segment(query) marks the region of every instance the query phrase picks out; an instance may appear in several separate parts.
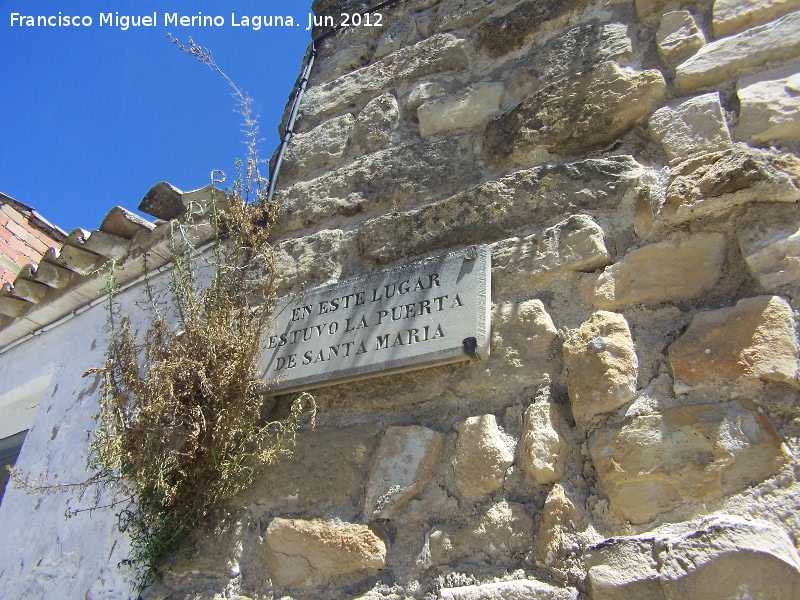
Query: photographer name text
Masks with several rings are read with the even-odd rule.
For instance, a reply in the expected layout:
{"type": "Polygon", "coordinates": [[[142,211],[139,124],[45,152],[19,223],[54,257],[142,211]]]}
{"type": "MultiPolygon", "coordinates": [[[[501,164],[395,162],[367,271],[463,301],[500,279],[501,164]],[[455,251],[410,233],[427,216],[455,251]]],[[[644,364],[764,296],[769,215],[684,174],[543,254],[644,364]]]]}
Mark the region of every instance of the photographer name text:
{"type": "Polygon", "coordinates": [[[229,19],[222,15],[206,15],[200,12],[190,15],[173,12],[154,13],[143,15],[127,15],[116,12],[100,13],[95,17],[88,15],[69,15],[61,13],[46,15],[30,15],[13,12],[10,15],[10,26],[19,28],[78,27],[86,28],[96,26],[114,28],[124,31],[134,28],[149,27],[241,27],[256,30],[278,27],[300,27],[305,25],[306,31],[316,27],[334,28],[359,27],[382,27],[383,16],[379,13],[341,13],[337,16],[308,13],[307,18],[296,18],[290,15],[242,15],[231,12],[229,19]]]}

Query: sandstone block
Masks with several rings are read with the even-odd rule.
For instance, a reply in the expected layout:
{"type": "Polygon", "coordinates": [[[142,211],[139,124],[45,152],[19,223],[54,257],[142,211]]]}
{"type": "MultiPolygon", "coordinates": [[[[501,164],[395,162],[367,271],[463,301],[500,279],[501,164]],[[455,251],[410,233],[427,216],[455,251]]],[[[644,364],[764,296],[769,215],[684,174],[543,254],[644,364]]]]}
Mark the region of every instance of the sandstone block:
{"type": "Polygon", "coordinates": [[[517,303],[502,303],[493,314],[492,345],[498,355],[502,356],[511,367],[525,369],[545,371],[550,357],[550,346],[558,334],[551,318],[540,299],[532,299],[517,303]]]}
{"type": "Polygon", "coordinates": [[[548,484],[560,480],[563,474],[565,456],[562,452],[564,441],[558,429],[563,426],[559,406],[552,402],[545,401],[532,404],[526,409],[524,429],[520,454],[520,468],[525,472],[528,479],[539,484],[548,484]]]}
{"type": "Polygon", "coordinates": [[[654,112],[647,123],[655,140],[661,144],[669,160],[675,162],[699,153],[709,153],[729,149],[732,145],[731,135],[721,105],[718,92],[679,99],[654,112]]]}
{"type": "Polygon", "coordinates": [[[738,240],[741,251],[750,272],[765,290],[774,291],[779,287],[800,280],[800,206],[796,204],[755,205],[750,208],[738,231],[738,240]]]}
{"type": "Polygon", "coordinates": [[[430,478],[444,443],[444,438],[442,434],[421,426],[412,425],[403,427],[392,427],[388,428],[376,453],[367,486],[364,504],[363,518],[368,521],[378,518],[391,519],[397,515],[399,508],[421,491],[430,478]]]}
{"type": "Polygon", "coordinates": [[[301,120],[310,119],[317,120],[334,113],[342,111],[402,81],[446,70],[461,70],[468,66],[464,41],[450,34],[438,34],[417,43],[401,49],[383,58],[357,70],[346,74],[333,81],[308,88],[299,111],[301,120]]]}
{"type": "Polygon", "coordinates": [[[407,206],[421,197],[426,198],[451,193],[477,182],[480,174],[471,139],[461,137],[429,142],[423,142],[380,150],[362,157],[347,166],[304,182],[299,182],[278,191],[275,198],[282,210],[277,227],[279,231],[295,230],[339,216],[349,216],[383,205],[407,206]],[[391,187],[385,184],[391,180],[391,187]]]}
{"type": "Polygon", "coordinates": [[[502,487],[508,469],[514,461],[514,456],[507,439],[498,426],[494,415],[488,414],[469,418],[459,424],[457,428],[458,435],[453,462],[454,460],[456,485],[461,496],[468,501],[477,500],[502,487]]]}
{"type": "Polygon", "coordinates": [[[324,230],[301,238],[294,238],[280,241],[274,244],[276,270],[276,286],[281,290],[286,290],[304,282],[317,282],[326,281],[337,276],[341,273],[341,262],[344,250],[344,237],[341,230],[324,230]]]}
{"type": "Polygon", "coordinates": [[[749,484],[761,481],[778,471],[790,456],[771,424],[763,414],[748,410],[733,402],[709,405],[683,406],[667,409],[661,413],[636,417],[625,423],[596,430],[589,435],[589,450],[599,479],[615,512],[633,523],[645,523],[677,507],[682,501],[712,498],[736,491],[749,484]]]}
{"type": "Polygon", "coordinates": [[[641,174],[641,168],[630,156],[618,156],[605,159],[587,159],[564,164],[549,164],[514,173],[500,179],[482,184],[416,210],[398,214],[382,216],[365,222],[358,233],[358,248],[367,259],[382,263],[439,249],[502,238],[523,226],[538,223],[566,212],[610,209],[619,203],[623,195],[641,174]]]}
{"type": "Polygon", "coordinates": [[[358,116],[353,131],[353,141],[358,153],[366,153],[381,149],[390,144],[392,135],[397,127],[399,120],[399,106],[394,94],[388,93],[375,98],[368,103],[358,116]]]}
{"type": "Polygon", "coordinates": [[[520,600],[526,598],[534,598],[538,600],[577,600],[579,595],[578,590],[574,588],[558,588],[536,580],[526,579],[450,588],[441,588],[440,593],[441,600],[520,600]]]}
{"type": "MultiPolygon", "coordinates": [[[[637,14],[640,18],[644,18],[664,8],[668,4],[670,0],[635,0],[635,5],[637,14]]],[[[686,2],[682,2],[682,4],[693,4],[697,2],[697,0],[689,0],[686,2]]]]}
{"type": "Polygon", "coordinates": [[[417,25],[415,19],[409,15],[404,18],[399,19],[385,28],[379,40],[373,56],[373,60],[379,59],[405,47],[413,45],[418,39],[417,25]]]}
{"type": "Polygon", "coordinates": [[[773,140],[780,141],[793,141],[800,140],[800,62],[784,67],[763,72],[756,75],[741,78],[737,84],[737,93],[740,103],[739,121],[734,132],[737,139],[759,143],[773,140]]]}
{"type": "Polygon", "coordinates": [[[800,8],[800,1],[796,0],[715,0],[712,13],[714,35],[718,38],[735,34],[754,26],[766,23],[789,12],[800,8]]]}
{"type": "Polygon", "coordinates": [[[462,525],[444,525],[435,527],[429,534],[429,539],[431,559],[434,565],[450,564],[465,559],[475,560],[486,559],[491,561],[509,557],[517,553],[526,552],[532,542],[533,522],[522,505],[503,501],[494,505],[475,521],[462,525]]]}
{"type": "Polygon", "coordinates": [[[674,81],[677,87],[685,91],[705,86],[711,86],[737,76],[755,71],[772,62],[791,60],[800,55],[800,11],[783,16],[773,22],[751,28],[741,33],[706,44],[695,54],[677,66],[674,81]]]}
{"type": "Polygon", "coordinates": [[[587,549],[588,585],[593,600],[631,600],[645,598],[672,600],[694,598],[719,599],[759,597],[788,600],[800,594],[800,562],[796,551],[786,533],[763,521],[750,521],[726,515],[695,524],[683,524],[664,528],[641,536],[612,538],[587,549]]]}
{"type": "Polygon", "coordinates": [[[486,134],[487,165],[493,168],[501,168],[513,163],[537,148],[545,148],[548,152],[566,155],[578,154],[611,142],[629,130],[635,123],[648,114],[655,104],[666,93],[666,84],[660,72],[655,70],[641,71],[625,71],[613,61],[607,61],[596,67],[562,81],[547,85],[511,111],[498,117],[489,123],[486,134]]]}
{"type": "Polygon", "coordinates": [[[627,321],[619,314],[599,310],[578,328],[570,333],[563,346],[565,365],[568,372],[567,380],[573,415],[577,424],[586,423],[596,415],[614,410],[633,399],[636,389],[638,362],[627,321]]]}
{"type": "Polygon", "coordinates": [[[406,101],[405,108],[415,117],[417,108],[423,104],[429,101],[438,99],[445,95],[445,91],[441,84],[433,82],[425,82],[417,86],[410,92],[406,101]]]}
{"type": "Polygon", "coordinates": [[[566,272],[590,272],[610,264],[609,254],[605,245],[603,230],[596,222],[586,215],[573,215],[567,219],[538,233],[504,240],[492,245],[493,288],[501,293],[529,287],[546,276],[566,272]]]}
{"type": "Polygon", "coordinates": [[[661,211],[661,218],[672,224],[680,223],[703,216],[723,214],[736,205],[753,202],[796,202],[800,197],[800,189],[798,185],[800,170],[800,161],[792,155],[777,155],[746,148],[737,147],[732,150],[713,153],[682,161],[673,167],[668,185],[666,200],[661,211]]]}
{"type": "Polygon", "coordinates": [[[298,133],[293,136],[287,149],[281,169],[281,179],[284,183],[318,169],[336,166],[343,160],[355,119],[352,115],[346,114],[326,122],[306,133],[298,133]]]}
{"type": "Polygon", "coordinates": [[[702,31],[697,25],[693,16],[688,10],[666,12],[662,17],[656,35],[657,50],[661,59],[667,66],[672,67],[692,55],[704,45],[706,41],[702,31]]]}
{"type": "Polygon", "coordinates": [[[712,289],[720,277],[726,254],[726,237],[719,233],[703,232],[676,239],[649,245],[629,252],[618,262],[604,270],[602,274],[584,281],[582,291],[592,303],[603,308],[616,308],[636,303],[656,304],[666,302],[679,302],[699,297],[712,289]]]}
{"type": "Polygon", "coordinates": [[[792,309],[785,300],[777,296],[760,296],[741,300],[734,306],[697,314],[687,330],[669,349],[669,356],[674,376],[674,387],[676,394],[698,391],[728,390],[738,392],[753,392],[762,388],[764,382],[779,382],[798,388],[798,346],[795,334],[795,321],[792,309]]]}
{"type": "Polygon", "coordinates": [[[563,567],[563,560],[566,553],[563,543],[564,539],[564,532],[576,529],[582,521],[580,513],[560,483],[555,483],[551,489],[545,501],[543,509],[541,522],[536,537],[534,548],[534,557],[538,564],[549,567],[563,567]]]}
{"type": "Polygon", "coordinates": [[[500,109],[500,102],[503,94],[504,84],[486,82],[475,84],[458,94],[422,104],[417,110],[420,127],[420,136],[424,138],[445,131],[480,128],[486,124],[490,118],[496,115],[500,109]]]}
{"type": "Polygon", "coordinates": [[[519,4],[503,16],[488,20],[481,24],[478,30],[478,48],[492,58],[497,58],[523,46],[527,37],[536,33],[547,22],[558,18],[587,4],[586,0],[528,0],[519,4]]]}
{"type": "Polygon", "coordinates": [[[385,568],[386,547],[383,541],[367,527],[363,525],[315,519],[310,520],[274,518],[267,528],[265,535],[267,569],[272,582],[279,587],[287,587],[322,584],[359,571],[374,572],[385,568]]]}

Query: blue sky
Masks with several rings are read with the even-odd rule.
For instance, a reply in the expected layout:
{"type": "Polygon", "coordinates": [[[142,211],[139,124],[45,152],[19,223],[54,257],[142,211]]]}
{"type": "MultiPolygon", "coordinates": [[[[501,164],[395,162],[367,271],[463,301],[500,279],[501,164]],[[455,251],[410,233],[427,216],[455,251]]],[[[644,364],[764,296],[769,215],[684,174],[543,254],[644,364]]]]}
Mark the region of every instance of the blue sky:
{"type": "Polygon", "coordinates": [[[133,210],[152,185],[165,180],[186,191],[207,185],[211,169],[222,169],[232,178],[235,158],[244,156],[245,149],[234,101],[224,80],[190,57],[178,51],[166,38],[167,31],[184,41],[189,37],[211,50],[217,63],[253,100],[254,111],[260,115],[263,158],[269,158],[279,142],[277,126],[300,67],[311,34],[306,29],[311,0],[122,1],[118,0],[0,0],[0,132],[0,191],[35,208],[45,218],[69,232],[76,227],[95,229],[111,206],[120,205],[133,210]],[[92,26],[26,27],[11,24],[12,14],[92,17],[92,26]],[[244,15],[291,15],[299,27],[233,27],[231,12],[240,24],[244,15]],[[127,15],[157,15],[156,26],[127,29],[100,24],[100,13],[127,15]],[[217,27],[165,26],[164,13],[192,16],[199,13],[223,17],[225,24],[217,27]]]}

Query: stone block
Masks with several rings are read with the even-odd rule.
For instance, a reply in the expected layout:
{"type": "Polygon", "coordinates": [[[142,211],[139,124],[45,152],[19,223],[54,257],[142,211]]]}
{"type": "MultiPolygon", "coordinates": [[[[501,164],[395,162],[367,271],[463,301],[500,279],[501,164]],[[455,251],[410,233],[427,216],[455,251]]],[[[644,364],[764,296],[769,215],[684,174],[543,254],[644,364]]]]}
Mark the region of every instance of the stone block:
{"type": "Polygon", "coordinates": [[[755,205],[749,209],[738,231],[738,242],[749,271],[764,289],[771,292],[784,285],[798,282],[800,278],[800,205],[794,204],[755,205]]]}
{"type": "Polygon", "coordinates": [[[515,291],[527,288],[546,277],[565,272],[590,272],[610,264],[609,254],[604,241],[603,229],[587,215],[573,215],[567,219],[538,233],[504,240],[492,245],[492,287],[498,292],[515,291]]]}
{"type": "Polygon", "coordinates": [[[564,546],[564,533],[577,529],[582,521],[580,513],[574,503],[560,483],[555,483],[552,487],[546,498],[542,512],[542,516],[534,546],[534,557],[538,565],[563,569],[566,550],[564,546]]]}
{"type": "Polygon", "coordinates": [[[492,341],[493,355],[501,356],[508,365],[514,368],[543,372],[547,370],[550,357],[550,347],[558,334],[551,318],[540,299],[532,299],[517,303],[508,302],[499,305],[494,312],[492,319],[492,341]]]}
{"type": "Polygon", "coordinates": [[[789,12],[800,9],[800,1],[796,0],[715,0],[712,11],[712,20],[714,36],[719,38],[736,34],[754,26],[764,24],[789,12]]]}
{"type": "Polygon", "coordinates": [[[438,28],[442,31],[448,31],[470,26],[475,24],[497,8],[495,0],[442,0],[439,7],[438,18],[438,28]]]}
{"type": "Polygon", "coordinates": [[[454,588],[442,588],[439,595],[442,600],[520,600],[526,598],[534,598],[538,600],[577,600],[579,596],[578,590],[570,587],[566,588],[555,587],[540,581],[531,579],[524,579],[458,587],[454,588]]]}
{"type": "Polygon", "coordinates": [[[649,522],[659,515],[670,511],[686,500],[701,501],[737,491],[747,485],[761,481],[777,472],[791,456],[765,415],[732,402],[707,405],[681,406],[664,410],[660,413],[636,417],[624,423],[595,430],[589,437],[589,449],[598,478],[609,499],[611,508],[623,518],[637,524],[649,522]]]}
{"type": "Polygon", "coordinates": [[[421,491],[430,478],[444,443],[444,435],[424,427],[413,425],[402,427],[397,426],[388,428],[376,453],[368,481],[364,504],[363,517],[367,522],[377,518],[384,519],[393,519],[405,503],[421,491]]]}
{"type": "Polygon", "coordinates": [[[549,164],[517,172],[497,180],[485,183],[413,211],[383,216],[365,222],[358,233],[358,248],[367,259],[381,263],[421,254],[437,249],[503,238],[513,231],[567,213],[588,210],[611,210],[618,205],[624,194],[641,174],[641,166],[628,156],[618,156],[605,159],[586,159],[564,164],[549,164]]]}
{"type": "Polygon", "coordinates": [[[512,110],[496,118],[487,125],[486,138],[487,165],[492,168],[503,168],[518,161],[535,149],[542,148],[549,152],[565,155],[580,154],[613,141],[628,131],[636,122],[645,117],[666,92],[666,84],[661,73],[656,70],[639,71],[623,70],[616,62],[608,61],[592,69],[546,86],[512,110]]]}
{"type": "MultiPolygon", "coordinates": [[[[656,13],[669,4],[670,0],[635,0],[635,6],[637,14],[640,18],[645,18],[652,14],[656,13]]],[[[690,0],[682,2],[682,4],[695,4],[698,0],[690,0]]]]}
{"type": "Polygon", "coordinates": [[[706,216],[714,216],[723,214],[738,205],[753,202],[796,202],[800,197],[800,161],[792,155],[763,152],[749,148],[736,146],[733,150],[717,152],[688,159],[677,164],[672,168],[665,201],[661,211],[661,219],[669,224],[676,224],[706,216]]]}
{"type": "Polygon", "coordinates": [[[692,55],[704,45],[706,41],[702,30],[698,27],[692,14],[685,10],[667,12],[662,17],[656,35],[656,43],[659,56],[665,65],[672,67],[692,55]]]}
{"type": "Polygon", "coordinates": [[[324,230],[301,238],[293,238],[277,242],[273,245],[275,257],[276,273],[276,279],[275,283],[278,289],[286,290],[302,283],[314,283],[327,281],[335,278],[341,273],[344,248],[344,236],[342,230],[324,230]]]}
{"type": "Polygon", "coordinates": [[[508,439],[498,426],[494,415],[489,414],[467,418],[457,426],[458,436],[453,460],[456,486],[461,497],[470,502],[475,501],[502,487],[508,467],[514,463],[514,455],[508,439]]]}
{"type": "Polygon", "coordinates": [[[767,522],[724,515],[698,523],[684,523],[634,537],[616,537],[587,548],[588,585],[592,600],[637,600],[642,598],[671,600],[694,599],[764,598],[787,600],[800,595],[800,559],[788,535],[767,522]]]}
{"type": "Polygon", "coordinates": [[[529,406],[525,411],[524,426],[520,455],[520,467],[530,481],[542,485],[552,483],[560,480],[563,474],[565,455],[562,451],[565,444],[564,440],[558,430],[564,426],[560,408],[557,404],[547,401],[539,401],[529,406]]]}
{"type": "Polygon", "coordinates": [[[676,67],[674,83],[681,90],[686,91],[702,87],[713,86],[729,79],[759,70],[770,63],[790,60],[800,55],[800,11],[783,16],[773,22],[751,28],[741,33],[706,44],[698,52],[676,67]]]}
{"type": "Polygon", "coordinates": [[[533,532],[533,522],[523,505],[503,501],[494,505],[474,521],[460,525],[444,525],[435,527],[429,534],[430,555],[432,563],[437,566],[455,563],[466,559],[472,562],[483,560],[492,561],[506,559],[515,554],[526,552],[532,542],[533,532]]]}
{"type": "Polygon", "coordinates": [[[441,84],[434,82],[426,82],[420,84],[413,88],[406,100],[405,107],[415,118],[418,107],[427,102],[441,98],[446,92],[441,84]]]}
{"type": "Polygon", "coordinates": [[[319,169],[338,166],[344,158],[355,119],[352,115],[346,114],[325,122],[307,133],[300,133],[293,135],[285,155],[280,174],[282,184],[319,169]]]}
{"type": "Polygon", "coordinates": [[[310,86],[304,96],[300,109],[300,120],[318,120],[324,117],[347,109],[378,94],[382,90],[396,85],[403,81],[443,71],[454,70],[462,70],[468,66],[464,41],[450,34],[438,34],[417,43],[398,50],[383,58],[357,70],[346,74],[333,81],[316,86],[310,86]]]}
{"type": "Polygon", "coordinates": [[[638,361],[627,321],[621,314],[598,310],[576,330],[571,331],[563,346],[569,396],[575,421],[579,424],[585,424],[596,415],[617,409],[633,399],[635,395],[638,370],[638,361]]]}
{"type": "Polygon", "coordinates": [[[674,163],[700,153],[710,153],[729,149],[732,145],[731,134],[720,101],[718,92],[705,94],[676,100],[655,111],[648,121],[648,127],[655,140],[661,144],[669,160],[674,163]]]}
{"type": "Polygon", "coordinates": [[[499,112],[501,100],[505,84],[485,82],[472,85],[460,93],[437,100],[427,102],[418,107],[416,111],[420,126],[420,136],[424,138],[442,132],[457,130],[467,130],[481,128],[494,116],[499,112]]]}
{"type": "Polygon", "coordinates": [[[636,303],[655,304],[690,300],[701,296],[712,289],[721,276],[726,254],[726,237],[721,233],[702,232],[659,243],[645,246],[629,252],[618,262],[604,270],[600,275],[582,280],[581,292],[590,301],[599,307],[612,309],[636,303]]]}
{"type": "Polygon", "coordinates": [[[740,103],[739,121],[734,131],[735,139],[758,143],[773,141],[800,141],[800,62],[780,68],[741,78],[737,84],[737,93],[740,103]]]}
{"type": "Polygon", "coordinates": [[[515,6],[512,10],[501,16],[483,22],[478,29],[478,49],[492,58],[497,58],[523,46],[528,37],[538,32],[545,23],[564,16],[588,4],[588,0],[527,0],[515,6]]]}
{"type": "Polygon", "coordinates": [[[765,382],[777,382],[798,388],[798,346],[795,334],[795,321],[792,309],[785,300],[777,296],[759,296],[740,300],[735,306],[698,313],[684,334],[669,347],[669,359],[673,370],[675,394],[681,394],[696,391],[730,391],[739,393],[758,392],[765,382]]]}
{"type": "Polygon", "coordinates": [[[310,520],[274,518],[264,534],[266,545],[266,562],[268,573],[274,584],[279,587],[290,587],[325,584],[347,575],[359,572],[373,573],[386,567],[386,547],[384,542],[366,526],[342,522],[316,519],[310,520]]]}
{"type": "Polygon", "coordinates": [[[463,137],[434,141],[426,141],[377,151],[362,157],[347,166],[305,182],[298,182],[277,192],[275,198],[282,210],[276,227],[277,231],[291,231],[341,216],[349,216],[391,204],[401,207],[417,202],[419,198],[427,198],[450,194],[477,182],[481,175],[471,138],[463,137]]]}
{"type": "Polygon", "coordinates": [[[353,131],[353,142],[357,152],[361,154],[372,152],[386,147],[390,144],[393,132],[397,128],[399,120],[399,106],[394,94],[386,93],[375,98],[368,103],[358,116],[353,131]]]}
{"type": "Polygon", "coordinates": [[[413,45],[419,38],[416,21],[411,14],[406,16],[395,21],[384,29],[379,39],[373,56],[373,60],[379,59],[405,47],[413,45]]]}

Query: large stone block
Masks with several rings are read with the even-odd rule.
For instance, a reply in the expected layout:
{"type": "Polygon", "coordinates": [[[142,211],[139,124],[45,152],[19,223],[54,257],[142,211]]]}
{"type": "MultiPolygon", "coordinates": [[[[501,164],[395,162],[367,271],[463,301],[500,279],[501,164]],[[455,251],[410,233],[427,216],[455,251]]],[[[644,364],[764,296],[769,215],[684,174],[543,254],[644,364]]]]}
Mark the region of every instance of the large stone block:
{"type": "Polygon", "coordinates": [[[638,361],[627,322],[622,315],[605,311],[598,311],[578,328],[570,333],[563,346],[565,365],[568,372],[567,381],[573,416],[577,424],[583,424],[589,421],[596,415],[614,410],[632,400],[635,394],[638,370],[638,361]]]}
{"type": "Polygon", "coordinates": [[[738,231],[738,242],[749,271],[764,289],[771,292],[784,285],[797,282],[800,278],[800,205],[794,204],[755,205],[749,209],[738,231]]]}
{"type": "Polygon", "coordinates": [[[434,565],[446,565],[465,559],[487,559],[491,561],[506,559],[515,554],[527,551],[533,539],[533,522],[522,505],[504,501],[494,505],[476,520],[462,525],[444,525],[435,527],[429,534],[429,543],[431,560],[434,565]]]}
{"type": "Polygon", "coordinates": [[[662,17],[656,35],[657,50],[661,59],[667,66],[672,67],[694,53],[705,44],[705,38],[702,31],[697,25],[693,16],[688,10],[666,12],[662,17]]]}
{"type": "Polygon", "coordinates": [[[377,151],[362,157],[349,165],[306,182],[300,182],[279,190],[275,197],[282,211],[277,226],[278,231],[295,230],[339,216],[349,216],[378,207],[392,204],[401,207],[418,202],[420,198],[427,198],[455,192],[477,182],[481,175],[471,138],[465,137],[428,141],[377,151]]]}
{"type": "Polygon", "coordinates": [[[368,103],[357,117],[353,132],[353,143],[358,153],[368,153],[387,147],[391,143],[392,135],[397,127],[399,120],[399,107],[396,97],[390,93],[386,93],[375,98],[368,103]]]}
{"type": "Polygon", "coordinates": [[[737,84],[737,93],[740,103],[739,121],[734,131],[736,139],[759,143],[770,141],[800,141],[800,62],[790,65],[741,78],[737,84]]]}
{"type": "Polygon", "coordinates": [[[494,415],[489,414],[467,418],[457,426],[458,437],[453,459],[456,485],[461,496],[468,501],[475,501],[502,487],[508,467],[514,463],[514,455],[507,438],[499,428],[494,415]]]}
{"type": "Polygon", "coordinates": [[[565,455],[562,451],[566,443],[558,430],[564,426],[560,408],[556,403],[545,401],[539,401],[529,406],[525,411],[524,426],[520,456],[520,467],[525,473],[528,479],[538,484],[548,484],[560,480],[563,474],[565,455]]]}
{"type": "Polygon", "coordinates": [[[491,117],[495,116],[500,110],[500,102],[503,94],[504,83],[497,83],[484,82],[475,84],[457,94],[422,104],[416,111],[420,127],[420,136],[424,138],[444,131],[477,129],[485,125],[491,117]]]}
{"type": "Polygon", "coordinates": [[[282,182],[287,182],[300,177],[318,169],[333,167],[339,165],[343,159],[346,151],[355,119],[352,115],[346,114],[329,120],[308,132],[295,134],[287,148],[280,175],[282,182]]]}
{"type": "Polygon", "coordinates": [[[725,515],[696,524],[683,524],[662,529],[641,536],[613,538],[587,548],[588,585],[592,600],[634,600],[647,599],[680,600],[691,599],[726,600],[734,598],[768,598],[772,600],[789,600],[800,596],[800,559],[788,535],[769,523],[725,515]]]}
{"type": "Polygon", "coordinates": [[[523,46],[527,38],[537,32],[545,23],[563,16],[587,4],[588,0],[526,0],[504,15],[484,22],[478,29],[478,48],[492,58],[497,58],[523,46]]]}
{"type": "Polygon", "coordinates": [[[732,142],[730,131],[721,105],[718,92],[678,99],[655,111],[648,121],[649,128],[654,137],[662,146],[669,160],[674,163],[696,154],[716,152],[731,148],[732,142]]]}
{"type": "Polygon", "coordinates": [[[373,572],[386,568],[386,547],[384,542],[366,526],[356,524],[316,519],[310,520],[276,518],[272,520],[265,533],[266,551],[266,562],[269,576],[277,587],[288,587],[323,584],[347,575],[359,572],[373,572]]]}
{"type": "Polygon", "coordinates": [[[582,281],[582,293],[594,304],[603,308],[616,308],[637,303],[653,304],[684,301],[699,297],[712,289],[721,276],[726,254],[726,237],[719,233],[703,232],[655,244],[648,245],[629,252],[618,262],[607,268],[598,276],[582,281]]]}
{"type": "Polygon", "coordinates": [[[616,513],[633,523],[645,523],[673,509],[686,500],[700,501],[736,491],[751,483],[759,482],[777,472],[790,456],[771,424],[763,414],[745,409],[736,403],[720,403],[711,405],[683,406],[667,409],[661,413],[636,417],[625,423],[596,430],[589,435],[589,449],[597,475],[616,513]]]}
{"type": "Polygon", "coordinates": [[[769,153],[738,146],[732,150],[713,153],[682,161],[673,167],[667,190],[666,200],[661,210],[661,218],[671,224],[680,223],[703,216],[723,214],[736,205],[753,202],[796,202],[800,197],[800,161],[792,155],[769,153]]]}
{"type": "Polygon", "coordinates": [[[382,216],[365,222],[358,233],[358,247],[366,258],[381,263],[421,254],[437,249],[484,241],[493,241],[523,227],[542,222],[565,213],[575,213],[585,210],[609,210],[618,205],[624,194],[642,173],[640,165],[630,156],[618,156],[605,159],[587,159],[564,164],[549,164],[518,172],[472,188],[414,211],[382,216]]]}
{"type": "Polygon", "coordinates": [[[578,590],[574,588],[563,588],[555,587],[540,581],[531,579],[524,579],[458,587],[454,588],[441,588],[440,593],[441,600],[520,600],[528,598],[539,600],[577,600],[579,596],[578,590]]]}
{"type": "Polygon", "coordinates": [[[517,303],[509,302],[498,305],[492,317],[492,341],[493,355],[500,356],[509,367],[542,372],[546,372],[550,358],[550,348],[558,333],[552,320],[540,299],[532,299],[517,303]]]}
{"type": "Polygon", "coordinates": [[[417,43],[401,49],[371,64],[344,75],[331,82],[308,88],[299,110],[300,120],[318,120],[328,115],[345,110],[377,94],[382,90],[393,86],[403,81],[446,70],[462,70],[468,66],[464,41],[450,34],[438,34],[417,43]]]}
{"type": "Polygon", "coordinates": [[[712,13],[712,19],[714,35],[718,38],[735,34],[754,26],[766,23],[789,12],[800,8],[800,1],[796,0],[715,0],[712,13]]]}
{"type": "Polygon", "coordinates": [[[444,443],[444,435],[424,427],[413,425],[402,427],[397,426],[388,428],[376,453],[367,486],[364,504],[363,518],[368,521],[378,518],[393,519],[404,504],[422,490],[430,478],[444,443]]]}
{"type": "Polygon", "coordinates": [[[573,215],[567,219],[538,233],[504,240],[492,245],[492,286],[497,292],[516,291],[530,288],[530,286],[546,277],[564,272],[590,272],[609,264],[610,259],[604,240],[603,230],[596,222],[586,215],[573,215]]]}
{"type": "Polygon", "coordinates": [[[273,244],[276,269],[276,285],[279,290],[285,290],[303,283],[314,283],[327,281],[336,278],[341,272],[345,248],[344,233],[340,230],[323,230],[308,236],[283,240],[273,244]]]}
{"type": "Polygon", "coordinates": [[[798,345],[795,333],[795,321],[792,309],[785,300],[777,296],[761,296],[741,300],[734,306],[697,314],[686,332],[669,347],[669,357],[674,377],[674,387],[676,394],[699,391],[758,392],[765,382],[779,382],[798,388],[798,345]]]}
{"type": "Polygon", "coordinates": [[[677,66],[674,81],[677,87],[684,91],[717,84],[737,76],[755,71],[770,63],[790,60],[800,55],[800,11],[782,17],[773,22],[755,27],[738,34],[705,45],[695,54],[677,66]]]}
{"type": "Polygon", "coordinates": [[[596,67],[567,79],[547,85],[511,111],[498,117],[489,123],[486,134],[487,165],[493,168],[502,168],[519,160],[537,148],[543,148],[550,152],[565,155],[579,154],[615,140],[630,129],[636,122],[645,117],[666,92],[666,85],[662,74],[657,70],[639,71],[623,70],[616,62],[608,61],[596,67]]]}

